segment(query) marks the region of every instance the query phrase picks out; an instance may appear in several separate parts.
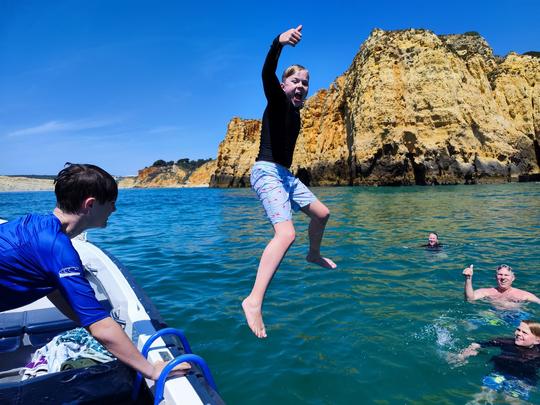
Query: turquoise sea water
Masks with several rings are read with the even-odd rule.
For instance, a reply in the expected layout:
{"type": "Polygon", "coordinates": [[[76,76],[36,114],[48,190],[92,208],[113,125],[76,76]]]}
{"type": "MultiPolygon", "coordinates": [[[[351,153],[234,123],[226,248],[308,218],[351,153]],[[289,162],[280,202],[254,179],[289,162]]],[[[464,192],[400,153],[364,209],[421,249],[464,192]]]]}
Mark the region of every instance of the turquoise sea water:
{"type": "MultiPolygon", "coordinates": [[[[514,327],[498,320],[487,304],[464,304],[462,269],[471,263],[475,265],[474,287],[493,285],[495,265],[508,262],[517,272],[516,286],[540,294],[540,184],[517,184],[434,187],[403,187],[313,188],[314,192],[332,211],[325,238],[323,253],[338,263],[338,270],[322,269],[304,262],[307,245],[307,222],[303,214],[296,214],[297,240],[287,254],[267,294],[264,313],[269,339],[257,340],[245,324],[240,304],[252,285],[260,255],[272,232],[251,189],[230,190],[204,189],[121,190],[117,206],[106,230],[91,230],[88,238],[118,258],[130,271],[152,299],[168,324],[185,330],[194,351],[208,361],[223,399],[230,404],[404,404],[464,404],[480,396],[483,377],[491,371],[489,360],[496,350],[472,358],[466,365],[449,365],[446,354],[455,353],[475,340],[511,335],[514,327]],[[442,252],[429,252],[420,247],[434,229],[445,247],[442,252]]],[[[12,219],[29,212],[48,212],[54,204],[54,195],[48,191],[23,193],[0,193],[0,217],[12,219]]],[[[526,309],[540,320],[540,306],[530,304],[526,309]]],[[[540,392],[532,391],[529,403],[540,403],[540,392]]]]}

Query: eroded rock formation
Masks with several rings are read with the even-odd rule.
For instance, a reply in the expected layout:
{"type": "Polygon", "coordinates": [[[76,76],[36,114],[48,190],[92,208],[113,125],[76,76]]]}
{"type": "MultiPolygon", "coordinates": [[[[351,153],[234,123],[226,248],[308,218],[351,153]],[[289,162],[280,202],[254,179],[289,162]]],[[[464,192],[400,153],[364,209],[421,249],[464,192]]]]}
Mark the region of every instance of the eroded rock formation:
{"type": "Polygon", "coordinates": [[[257,155],[260,142],[261,123],[259,120],[243,119],[236,117],[229,122],[225,139],[219,144],[217,159],[217,166],[215,172],[211,178],[210,185],[220,187],[244,187],[249,186],[249,171],[257,155]]]}
{"type": "Polygon", "coordinates": [[[168,166],[152,166],[139,170],[138,175],[132,187],[138,188],[157,187],[155,188],[164,187],[178,187],[186,182],[188,175],[188,173],[180,168],[176,165],[172,165],[168,166]]]}
{"type": "MultiPolygon", "coordinates": [[[[510,53],[504,58],[495,57],[487,42],[476,33],[438,36],[428,30],[411,30],[397,31],[374,30],[361,47],[348,70],[327,89],[318,92],[308,100],[302,112],[303,123],[291,169],[312,185],[411,184],[450,184],[505,181],[512,176],[539,172],[540,152],[540,57],[510,53]]],[[[249,186],[249,170],[258,152],[260,121],[235,118],[229,124],[225,139],[219,146],[216,170],[210,185],[221,187],[249,186]]]]}
{"type": "Polygon", "coordinates": [[[209,185],[211,177],[216,169],[216,160],[210,160],[191,172],[191,170],[180,167],[176,164],[172,164],[147,167],[139,171],[137,176],[133,177],[127,177],[121,178],[118,182],[119,188],[165,188],[188,187],[201,187],[209,185]]]}
{"type": "Polygon", "coordinates": [[[185,185],[193,187],[208,186],[210,182],[211,177],[216,170],[217,166],[217,160],[213,160],[206,163],[195,170],[188,178],[185,185]]]}

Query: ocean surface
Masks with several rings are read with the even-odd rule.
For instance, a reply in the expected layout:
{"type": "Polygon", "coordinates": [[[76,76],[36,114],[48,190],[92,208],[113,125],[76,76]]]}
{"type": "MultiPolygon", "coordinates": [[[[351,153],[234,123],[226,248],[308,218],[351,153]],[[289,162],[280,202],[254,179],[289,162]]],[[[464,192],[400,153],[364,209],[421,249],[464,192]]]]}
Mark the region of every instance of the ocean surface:
{"type": "MultiPolygon", "coordinates": [[[[482,379],[492,371],[491,358],[499,349],[489,350],[472,358],[465,364],[454,364],[447,359],[474,341],[513,334],[514,326],[500,317],[487,303],[464,303],[462,269],[474,263],[474,287],[493,286],[495,266],[505,262],[513,267],[518,277],[514,285],[540,295],[540,183],[494,185],[423,187],[401,187],[313,188],[314,193],[332,210],[323,244],[323,252],[340,266],[332,271],[309,264],[304,260],[307,249],[307,218],[301,213],[294,215],[298,238],[281,264],[266,297],[264,317],[269,337],[265,340],[256,339],[244,322],[240,301],[250,292],[261,252],[273,233],[253,192],[248,189],[223,190],[212,189],[121,190],[116,211],[110,219],[108,229],[90,230],[88,238],[118,258],[133,274],[170,326],[184,329],[194,351],[208,361],[223,399],[230,404],[455,404],[474,403],[490,393],[482,390],[482,379]],[[429,231],[437,231],[445,248],[438,252],[424,250],[429,231]]],[[[49,212],[55,204],[52,192],[27,192],[23,193],[0,193],[0,217],[10,220],[30,212],[49,212]]],[[[531,303],[523,309],[540,320],[540,306],[531,303]]],[[[540,393],[533,387],[528,403],[540,403],[540,393]]]]}

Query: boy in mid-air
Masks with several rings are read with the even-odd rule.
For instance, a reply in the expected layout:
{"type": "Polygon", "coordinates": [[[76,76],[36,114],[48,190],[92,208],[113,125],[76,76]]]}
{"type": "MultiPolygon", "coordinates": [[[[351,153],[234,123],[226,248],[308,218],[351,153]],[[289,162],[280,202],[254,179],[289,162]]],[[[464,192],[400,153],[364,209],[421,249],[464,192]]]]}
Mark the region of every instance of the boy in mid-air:
{"type": "Polygon", "coordinates": [[[267,103],[262,122],[261,139],[259,153],[251,172],[251,185],[265,209],[267,216],[274,228],[274,236],[265,249],[261,257],[254,286],[249,296],[243,300],[242,305],[249,326],[257,337],[263,338],[267,336],[262,317],[262,306],[266,291],[279,265],[295,238],[291,209],[301,210],[310,217],[309,232],[310,247],[306,260],[326,268],[335,268],[336,264],[331,260],[320,255],[320,248],[325,226],[329,217],[329,211],[298,178],[289,171],[297,138],[301,127],[300,112],[308,92],[309,84],[309,72],[302,65],[293,65],[286,69],[280,83],[275,73],[282,48],[287,45],[295,46],[301,41],[302,25],[280,34],[273,42],[267,55],[262,72],[263,85],[267,103]]]}

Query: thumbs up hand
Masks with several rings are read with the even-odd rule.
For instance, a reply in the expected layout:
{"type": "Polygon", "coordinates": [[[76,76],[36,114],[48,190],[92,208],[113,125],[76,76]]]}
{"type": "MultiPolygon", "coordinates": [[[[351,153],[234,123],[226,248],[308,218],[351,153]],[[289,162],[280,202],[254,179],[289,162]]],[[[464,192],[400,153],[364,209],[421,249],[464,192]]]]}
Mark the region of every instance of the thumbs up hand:
{"type": "Polygon", "coordinates": [[[471,264],[470,266],[464,269],[462,273],[465,277],[470,278],[472,277],[473,273],[473,265],[471,264]]]}
{"type": "Polygon", "coordinates": [[[292,28],[284,32],[279,36],[279,40],[280,44],[284,46],[287,45],[295,46],[301,40],[302,36],[301,31],[303,27],[304,26],[300,25],[295,28],[292,28]]]}

